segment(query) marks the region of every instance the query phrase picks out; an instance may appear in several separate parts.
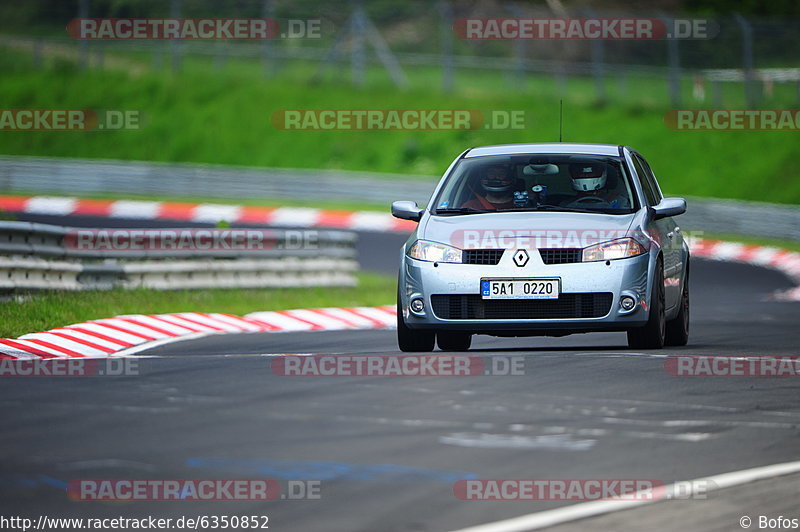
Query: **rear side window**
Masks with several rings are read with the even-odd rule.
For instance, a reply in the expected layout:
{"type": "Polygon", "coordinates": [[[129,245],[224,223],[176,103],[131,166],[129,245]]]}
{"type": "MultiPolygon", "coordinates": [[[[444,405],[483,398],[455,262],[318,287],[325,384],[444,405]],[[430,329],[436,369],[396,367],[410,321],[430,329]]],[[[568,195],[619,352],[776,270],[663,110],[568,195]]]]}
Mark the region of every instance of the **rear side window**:
{"type": "Polygon", "coordinates": [[[636,172],[639,177],[648,205],[653,206],[657,205],[660,201],[658,190],[654,183],[653,177],[646,162],[645,163],[637,153],[631,153],[636,172]]]}
{"type": "Polygon", "coordinates": [[[647,174],[655,196],[659,202],[663,199],[663,195],[661,193],[654,173],[651,167],[644,157],[639,156],[647,174]]]}

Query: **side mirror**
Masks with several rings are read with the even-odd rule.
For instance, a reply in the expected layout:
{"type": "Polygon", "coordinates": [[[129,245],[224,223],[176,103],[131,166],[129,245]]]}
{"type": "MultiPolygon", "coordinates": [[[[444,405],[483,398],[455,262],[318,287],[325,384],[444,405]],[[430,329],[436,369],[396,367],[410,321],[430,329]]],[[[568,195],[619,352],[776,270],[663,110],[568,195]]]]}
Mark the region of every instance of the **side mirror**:
{"type": "Polygon", "coordinates": [[[668,198],[663,198],[659,204],[653,207],[653,219],[656,220],[679,215],[686,212],[687,206],[684,198],[670,197],[668,198]]]}
{"type": "Polygon", "coordinates": [[[394,201],[391,210],[393,216],[397,218],[409,220],[417,222],[421,219],[422,214],[424,210],[419,208],[416,202],[412,201],[394,201]]]}

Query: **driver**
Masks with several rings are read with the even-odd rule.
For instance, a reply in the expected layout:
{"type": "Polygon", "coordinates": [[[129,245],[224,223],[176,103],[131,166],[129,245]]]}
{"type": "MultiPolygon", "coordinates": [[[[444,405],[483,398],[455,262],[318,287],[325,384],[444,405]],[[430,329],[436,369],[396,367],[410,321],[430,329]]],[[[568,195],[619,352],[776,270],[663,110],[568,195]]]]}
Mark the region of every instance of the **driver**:
{"type": "Polygon", "coordinates": [[[564,206],[589,208],[594,207],[610,207],[618,209],[630,209],[630,203],[628,198],[621,194],[617,194],[613,191],[606,190],[608,165],[601,162],[586,162],[584,163],[573,163],[569,165],[569,169],[572,182],[572,187],[577,193],[575,197],[569,200],[564,206]]]}
{"type": "Polygon", "coordinates": [[[464,203],[461,207],[482,210],[486,210],[509,209],[514,208],[513,182],[506,167],[498,165],[494,165],[487,168],[483,177],[480,181],[481,187],[485,195],[481,196],[475,190],[475,198],[464,203]]]}

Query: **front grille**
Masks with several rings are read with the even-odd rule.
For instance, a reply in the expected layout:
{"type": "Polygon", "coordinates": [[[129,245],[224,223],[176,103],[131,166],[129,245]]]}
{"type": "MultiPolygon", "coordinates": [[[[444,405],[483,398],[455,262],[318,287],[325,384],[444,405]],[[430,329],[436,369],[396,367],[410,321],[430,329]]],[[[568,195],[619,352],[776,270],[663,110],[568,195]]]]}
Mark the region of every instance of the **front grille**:
{"type": "Polygon", "coordinates": [[[548,265],[557,264],[577,263],[582,261],[582,249],[560,248],[549,248],[545,249],[539,249],[540,255],[544,264],[548,265]]]}
{"type": "Polygon", "coordinates": [[[497,265],[501,259],[505,250],[501,249],[473,249],[469,250],[464,250],[462,256],[462,261],[464,264],[483,265],[497,265]]]}
{"type": "Polygon", "coordinates": [[[603,317],[609,313],[613,297],[613,293],[562,293],[558,299],[528,299],[484,300],[477,294],[431,295],[432,310],[438,318],[455,320],[464,319],[485,319],[489,320],[506,319],[549,319],[592,318],[603,317]]]}

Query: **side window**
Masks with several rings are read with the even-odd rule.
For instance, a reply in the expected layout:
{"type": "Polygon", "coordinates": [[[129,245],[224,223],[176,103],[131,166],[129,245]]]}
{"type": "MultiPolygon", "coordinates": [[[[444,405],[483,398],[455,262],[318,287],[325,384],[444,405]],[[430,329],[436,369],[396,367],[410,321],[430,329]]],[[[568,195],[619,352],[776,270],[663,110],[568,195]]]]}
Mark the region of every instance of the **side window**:
{"type": "Polygon", "coordinates": [[[643,165],[650,179],[651,186],[656,197],[659,202],[664,197],[661,193],[654,173],[651,168],[649,164],[644,158],[640,156],[643,165]]]}
{"type": "Polygon", "coordinates": [[[648,172],[645,168],[642,161],[638,155],[632,152],[632,159],[636,172],[639,177],[648,205],[653,206],[659,204],[659,199],[657,198],[657,194],[654,190],[652,184],[652,179],[648,172]]]}

